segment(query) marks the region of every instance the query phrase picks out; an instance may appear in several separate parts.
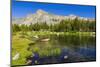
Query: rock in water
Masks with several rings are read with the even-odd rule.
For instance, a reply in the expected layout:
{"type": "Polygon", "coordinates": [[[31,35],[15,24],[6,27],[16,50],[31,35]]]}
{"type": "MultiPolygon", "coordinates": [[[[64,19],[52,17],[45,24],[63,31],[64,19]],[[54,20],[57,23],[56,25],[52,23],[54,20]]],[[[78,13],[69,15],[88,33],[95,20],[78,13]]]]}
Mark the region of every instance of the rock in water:
{"type": "Polygon", "coordinates": [[[67,59],[69,57],[66,55],[65,54],[64,59],[67,59]]]}
{"type": "Polygon", "coordinates": [[[47,38],[48,39],[42,39],[41,41],[45,42],[51,40],[47,38]]]}

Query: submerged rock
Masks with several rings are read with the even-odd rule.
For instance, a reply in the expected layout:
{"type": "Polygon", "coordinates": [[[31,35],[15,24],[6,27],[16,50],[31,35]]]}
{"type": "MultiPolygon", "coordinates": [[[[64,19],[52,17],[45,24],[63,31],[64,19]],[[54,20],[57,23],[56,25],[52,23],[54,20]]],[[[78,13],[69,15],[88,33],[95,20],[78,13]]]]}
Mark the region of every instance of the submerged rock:
{"type": "Polygon", "coordinates": [[[64,59],[67,59],[69,57],[66,55],[65,54],[64,59]]]}

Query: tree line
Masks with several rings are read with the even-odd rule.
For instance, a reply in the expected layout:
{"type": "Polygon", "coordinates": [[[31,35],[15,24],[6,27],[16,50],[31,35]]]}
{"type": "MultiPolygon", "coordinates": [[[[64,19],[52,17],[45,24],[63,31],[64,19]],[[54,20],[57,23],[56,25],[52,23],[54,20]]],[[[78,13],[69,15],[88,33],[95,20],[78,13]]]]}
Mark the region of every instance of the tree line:
{"type": "Polygon", "coordinates": [[[96,30],[96,21],[94,20],[95,21],[85,20],[80,20],[77,18],[76,18],[73,20],[68,19],[70,20],[62,20],[61,22],[54,24],[47,24],[46,22],[42,23],[44,22],[40,23],[39,22],[32,24],[28,25],[22,24],[21,25],[17,24],[12,24],[12,27],[13,31],[12,29],[13,32],[24,31],[22,32],[29,31],[45,31],[58,32],[72,32],[70,31],[77,32],[95,32],[96,30]]]}

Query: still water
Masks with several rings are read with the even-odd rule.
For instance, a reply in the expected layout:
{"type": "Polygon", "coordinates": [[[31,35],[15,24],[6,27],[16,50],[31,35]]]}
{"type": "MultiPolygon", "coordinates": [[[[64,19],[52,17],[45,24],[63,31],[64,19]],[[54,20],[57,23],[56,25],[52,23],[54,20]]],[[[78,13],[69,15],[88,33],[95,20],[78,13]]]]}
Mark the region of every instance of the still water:
{"type": "MultiPolygon", "coordinates": [[[[51,35],[45,36],[47,35],[43,35],[38,37],[40,38],[35,44],[35,46],[37,46],[42,49],[40,50],[42,51],[44,50],[44,54],[46,50],[44,49],[50,47],[51,48],[53,48],[50,50],[53,50],[57,48],[61,49],[60,50],[60,54],[56,55],[52,54],[54,55],[45,56],[41,57],[40,56],[38,52],[33,52],[34,56],[29,59],[33,62],[29,63],[33,65],[36,64],[45,64],[60,63],[65,63],[80,62],[95,61],[96,59],[96,41],[95,36],[83,35],[51,35]],[[44,38],[48,38],[49,40],[45,42],[41,42],[42,39],[46,39],[44,38]]],[[[34,45],[33,48],[31,45],[31,49],[32,48],[34,49],[34,45]]]]}

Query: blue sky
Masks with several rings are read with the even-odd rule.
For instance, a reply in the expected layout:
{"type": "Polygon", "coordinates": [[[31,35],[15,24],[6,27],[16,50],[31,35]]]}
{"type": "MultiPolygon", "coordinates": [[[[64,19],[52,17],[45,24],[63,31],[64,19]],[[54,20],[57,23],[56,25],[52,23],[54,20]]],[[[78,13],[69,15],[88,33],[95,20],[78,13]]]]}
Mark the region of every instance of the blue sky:
{"type": "Polygon", "coordinates": [[[27,16],[29,14],[33,14],[39,9],[41,9],[49,13],[60,15],[65,15],[63,16],[73,14],[78,16],[90,18],[95,18],[95,6],[85,6],[79,5],[65,4],[61,4],[47,3],[32,2],[17,1],[13,0],[12,3],[12,17],[15,18],[19,18],[27,16]]]}

